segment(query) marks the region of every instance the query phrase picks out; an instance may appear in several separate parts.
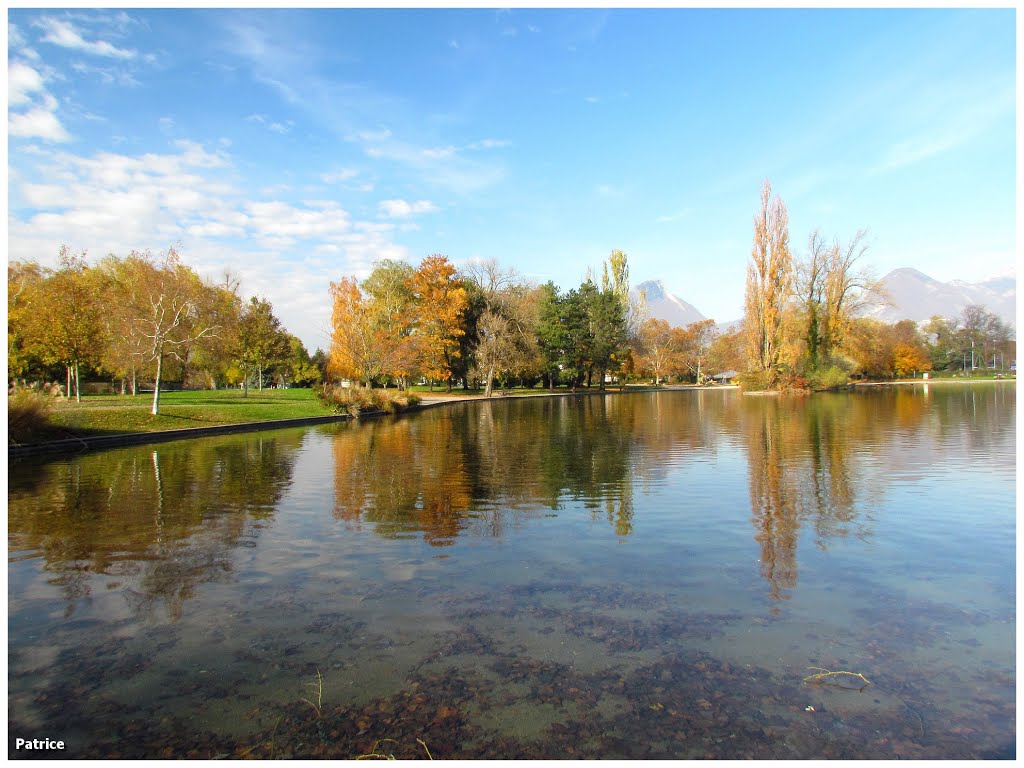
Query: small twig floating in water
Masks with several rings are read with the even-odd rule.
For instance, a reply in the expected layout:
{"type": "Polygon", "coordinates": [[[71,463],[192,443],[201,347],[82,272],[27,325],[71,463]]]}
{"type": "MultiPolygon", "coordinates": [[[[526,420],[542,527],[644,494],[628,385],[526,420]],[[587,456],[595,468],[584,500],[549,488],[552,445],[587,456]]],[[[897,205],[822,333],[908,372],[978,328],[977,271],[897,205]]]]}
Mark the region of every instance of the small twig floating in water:
{"type": "Polygon", "coordinates": [[[321,714],[322,696],[322,675],[317,667],[317,681],[315,682],[307,683],[307,686],[317,688],[317,700],[316,704],[306,698],[302,698],[301,700],[309,704],[316,711],[318,718],[321,714]]]}
{"type": "Polygon", "coordinates": [[[809,667],[820,671],[804,678],[804,682],[815,684],[829,684],[841,688],[853,690],[862,690],[872,683],[863,674],[846,671],[832,671],[817,667],[809,667]],[[856,686],[843,685],[841,681],[846,678],[840,676],[859,679],[864,685],[856,686]]]}

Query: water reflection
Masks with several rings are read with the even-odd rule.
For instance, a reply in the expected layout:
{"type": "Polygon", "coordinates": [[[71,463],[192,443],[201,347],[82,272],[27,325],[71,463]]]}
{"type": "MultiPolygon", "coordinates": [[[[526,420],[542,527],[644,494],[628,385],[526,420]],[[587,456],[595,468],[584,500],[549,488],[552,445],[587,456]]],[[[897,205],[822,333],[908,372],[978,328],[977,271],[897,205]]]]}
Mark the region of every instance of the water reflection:
{"type": "Polygon", "coordinates": [[[65,599],[65,618],[74,614],[78,606],[93,597],[96,582],[102,579],[107,589],[121,589],[134,611],[148,615],[162,608],[172,620],[180,619],[184,603],[192,597],[199,585],[224,579],[233,569],[234,551],[253,544],[263,521],[269,521],[284,490],[289,486],[295,452],[301,441],[301,432],[271,437],[247,437],[164,444],[155,448],[114,450],[34,467],[30,473],[19,467],[11,471],[8,504],[9,549],[13,559],[41,558],[48,581],[65,599]]]}
{"type": "Polygon", "coordinates": [[[831,543],[850,534],[869,541],[873,528],[872,509],[878,505],[894,477],[906,482],[927,479],[933,466],[973,454],[994,457],[1004,470],[1013,468],[1015,409],[1013,386],[946,388],[937,399],[935,389],[900,386],[850,394],[822,395],[806,398],[742,398],[742,429],[749,465],[752,520],[761,552],[761,574],[768,583],[770,598],[785,601],[798,583],[797,539],[805,522],[813,529],[817,548],[826,550],[831,543]]]}
{"type": "Polygon", "coordinates": [[[467,404],[390,419],[103,452],[61,462],[14,465],[9,471],[9,705],[12,734],[67,735],[75,757],[350,757],[368,752],[377,739],[394,737],[419,757],[417,738],[445,757],[823,758],[968,757],[1012,754],[1015,707],[1013,544],[1014,402],[1012,387],[955,389],[931,385],[797,399],[752,398],[733,392],[677,392],[467,404]],[[804,685],[808,665],[860,671],[877,684],[861,694],[804,685]],[[322,674],[324,705],[315,712],[309,698],[322,674]]]}
{"type": "MultiPolygon", "coordinates": [[[[792,398],[751,398],[723,392],[553,398],[459,405],[398,419],[368,420],[335,433],[330,441],[334,516],[354,530],[369,530],[384,538],[421,537],[434,547],[449,547],[461,536],[503,538],[512,529],[571,505],[608,524],[611,533],[624,538],[635,534],[638,493],[654,494],[698,462],[709,467],[740,445],[747,469],[752,525],[760,556],[760,571],[772,600],[786,600],[799,583],[798,546],[803,529],[821,551],[850,534],[868,541],[873,533],[872,508],[879,503],[894,473],[909,479],[949,454],[977,451],[1013,459],[1013,388],[969,388],[940,394],[909,387],[892,387],[868,393],[792,398]]],[[[69,617],[81,601],[91,598],[97,576],[112,578],[138,613],[163,608],[175,619],[200,584],[228,578],[236,549],[253,546],[262,524],[268,526],[289,483],[304,433],[300,430],[110,451],[35,467],[13,467],[10,475],[9,528],[12,557],[42,557],[49,583],[60,591],[69,617]]],[[[680,505],[714,508],[714,497],[681,497],[680,505]]]]}
{"type": "Polygon", "coordinates": [[[631,460],[636,441],[627,418],[610,398],[592,397],[462,406],[423,414],[411,419],[368,422],[333,445],[335,480],[335,516],[357,527],[369,523],[381,536],[392,537],[420,534],[434,546],[449,546],[462,532],[501,538],[509,526],[519,524],[544,509],[559,510],[568,501],[579,501],[596,516],[605,516],[618,535],[628,535],[632,529],[633,503],[631,460]]]}

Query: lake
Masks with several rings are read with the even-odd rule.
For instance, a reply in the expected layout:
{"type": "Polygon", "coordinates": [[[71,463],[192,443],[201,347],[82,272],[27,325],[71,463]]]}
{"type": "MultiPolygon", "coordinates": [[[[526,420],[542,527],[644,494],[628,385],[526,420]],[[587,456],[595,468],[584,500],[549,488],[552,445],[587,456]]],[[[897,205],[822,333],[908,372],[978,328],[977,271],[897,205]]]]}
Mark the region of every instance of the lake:
{"type": "Polygon", "coordinates": [[[64,740],[63,757],[317,758],[380,755],[445,758],[1006,758],[1015,756],[1015,384],[866,387],[810,397],[750,397],[733,390],[675,391],[468,402],[401,416],[110,450],[65,459],[12,461],[9,470],[9,744],[15,757],[15,738],[64,740]]]}

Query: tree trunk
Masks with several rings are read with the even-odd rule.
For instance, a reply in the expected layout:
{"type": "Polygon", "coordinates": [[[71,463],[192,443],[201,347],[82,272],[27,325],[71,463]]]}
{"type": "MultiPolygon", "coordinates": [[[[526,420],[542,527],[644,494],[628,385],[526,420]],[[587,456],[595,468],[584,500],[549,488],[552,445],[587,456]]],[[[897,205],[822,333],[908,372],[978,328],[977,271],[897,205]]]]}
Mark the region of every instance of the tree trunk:
{"type": "Polygon", "coordinates": [[[162,368],[162,353],[157,355],[157,364],[155,381],[153,402],[151,412],[154,416],[159,414],[159,403],[162,368]]]}
{"type": "Polygon", "coordinates": [[[263,376],[262,371],[262,365],[261,362],[258,366],[258,390],[261,394],[263,388],[262,385],[263,376]]]}
{"type": "Polygon", "coordinates": [[[71,386],[72,382],[71,371],[71,367],[69,364],[66,368],[66,388],[65,392],[68,399],[71,395],[71,386]]]}
{"type": "Polygon", "coordinates": [[[492,366],[488,368],[487,377],[485,388],[485,397],[489,398],[492,396],[493,388],[494,367],[492,366]]]}
{"type": "Polygon", "coordinates": [[[75,374],[74,376],[75,384],[76,402],[81,403],[80,382],[80,368],[79,363],[76,359],[74,366],[74,370],[75,374]]]}
{"type": "Polygon", "coordinates": [[[137,387],[137,373],[135,368],[133,365],[131,373],[131,391],[133,396],[136,396],[138,394],[137,387]]]}

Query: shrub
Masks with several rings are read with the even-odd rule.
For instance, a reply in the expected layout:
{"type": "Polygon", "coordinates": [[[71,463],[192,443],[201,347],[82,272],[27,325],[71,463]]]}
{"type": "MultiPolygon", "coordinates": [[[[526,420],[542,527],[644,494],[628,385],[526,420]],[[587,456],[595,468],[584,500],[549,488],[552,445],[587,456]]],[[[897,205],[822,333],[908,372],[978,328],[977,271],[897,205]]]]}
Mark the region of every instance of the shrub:
{"type": "Polygon", "coordinates": [[[345,388],[324,385],[317,390],[317,396],[324,404],[336,413],[347,413],[355,419],[365,412],[381,412],[392,414],[401,412],[419,403],[420,397],[406,392],[355,387],[345,388]]]}
{"type": "Polygon", "coordinates": [[[735,377],[734,382],[738,384],[742,390],[751,392],[768,390],[773,388],[775,375],[773,371],[747,371],[735,377]]]}
{"type": "Polygon", "coordinates": [[[809,371],[807,375],[811,390],[818,391],[833,390],[845,386],[849,383],[849,376],[847,371],[837,365],[833,365],[825,368],[809,371]]]}
{"type": "Polygon", "coordinates": [[[51,409],[51,402],[47,397],[34,391],[23,389],[16,389],[9,394],[8,405],[9,442],[15,445],[40,438],[48,429],[51,409]]]}

